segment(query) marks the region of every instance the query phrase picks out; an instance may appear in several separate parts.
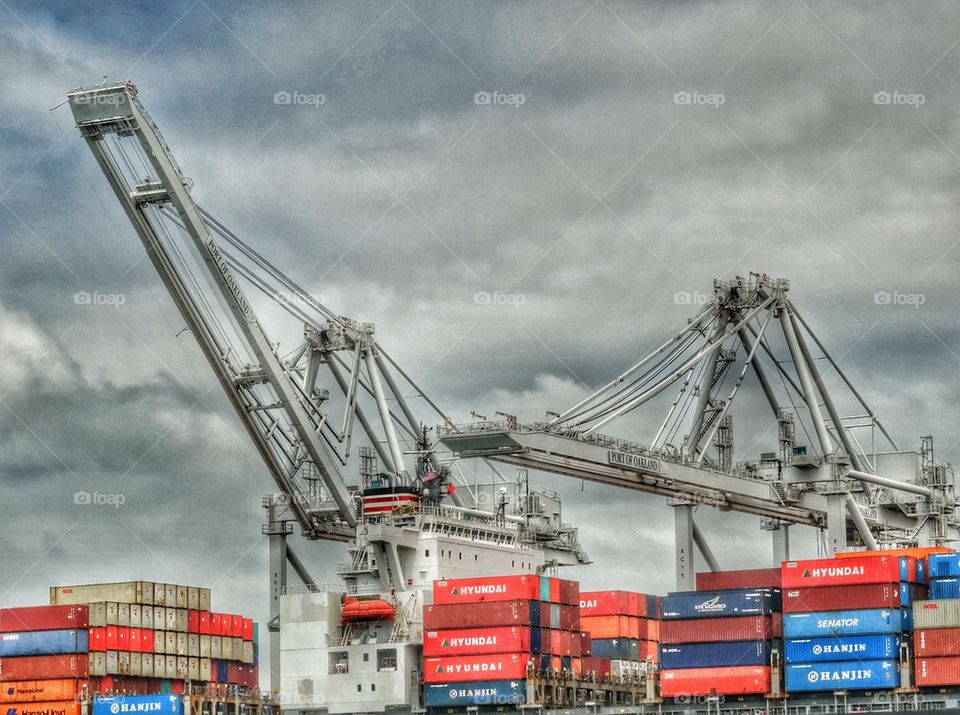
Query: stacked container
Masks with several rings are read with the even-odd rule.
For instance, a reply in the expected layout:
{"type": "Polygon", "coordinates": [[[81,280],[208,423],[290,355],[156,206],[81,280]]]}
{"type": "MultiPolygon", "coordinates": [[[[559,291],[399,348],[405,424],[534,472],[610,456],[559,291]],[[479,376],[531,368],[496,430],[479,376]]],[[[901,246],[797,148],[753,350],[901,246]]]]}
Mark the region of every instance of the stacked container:
{"type": "Polygon", "coordinates": [[[764,694],[771,691],[771,653],[779,633],[780,591],[775,588],[740,588],[723,590],[678,592],[669,594],[661,599],[660,683],[662,696],[666,698],[683,696],[764,694]]]}
{"type": "Polygon", "coordinates": [[[930,600],[915,602],[913,608],[915,630],[914,637],[914,647],[916,684],[920,687],[960,686],[960,599],[953,595],[956,590],[955,584],[960,578],[960,553],[944,553],[929,556],[928,569],[930,584],[930,600]]]}
{"type": "Polygon", "coordinates": [[[911,604],[916,586],[924,577],[924,563],[912,557],[875,554],[865,556],[784,562],[782,569],[786,676],[787,692],[855,690],[895,688],[901,686],[900,673],[901,649],[912,630],[911,604]]]}
{"type": "Polygon", "coordinates": [[[646,669],[644,665],[658,661],[659,623],[659,597],[651,595],[619,590],[607,591],[581,592],[580,597],[581,628],[589,635],[590,656],[600,662],[594,666],[599,674],[609,673],[620,678],[638,678],[646,669]]]}
{"type": "Polygon", "coordinates": [[[425,702],[430,707],[526,703],[526,678],[529,670],[581,673],[583,642],[580,626],[579,585],[574,582],[534,574],[435,581],[433,591],[434,604],[424,608],[424,662],[425,702]]]}

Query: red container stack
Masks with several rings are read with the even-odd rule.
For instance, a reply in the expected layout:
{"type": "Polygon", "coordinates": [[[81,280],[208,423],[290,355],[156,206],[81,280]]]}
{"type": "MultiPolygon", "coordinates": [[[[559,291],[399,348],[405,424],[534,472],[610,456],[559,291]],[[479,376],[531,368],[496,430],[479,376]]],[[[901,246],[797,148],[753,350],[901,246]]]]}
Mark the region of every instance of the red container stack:
{"type": "Polygon", "coordinates": [[[640,663],[652,663],[657,661],[660,636],[659,601],[657,596],[622,590],[582,592],[580,596],[581,629],[590,635],[592,655],[610,661],[611,672],[621,677],[638,677],[644,670],[640,663]]]}

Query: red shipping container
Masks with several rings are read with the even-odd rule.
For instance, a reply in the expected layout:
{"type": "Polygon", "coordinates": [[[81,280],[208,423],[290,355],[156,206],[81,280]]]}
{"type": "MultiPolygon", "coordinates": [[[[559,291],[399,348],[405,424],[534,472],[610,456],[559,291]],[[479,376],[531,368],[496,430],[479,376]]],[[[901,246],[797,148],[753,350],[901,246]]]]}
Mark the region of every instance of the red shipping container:
{"type": "Polygon", "coordinates": [[[575,605],[560,605],[560,612],[559,627],[564,630],[575,631],[580,631],[580,617],[579,606],[575,605]]]}
{"type": "Polygon", "coordinates": [[[0,632],[15,632],[78,629],[82,629],[88,627],[88,607],[84,605],[56,605],[52,606],[43,606],[0,609],[0,632]]]}
{"type": "Polygon", "coordinates": [[[212,634],[212,618],[214,614],[204,611],[200,611],[198,617],[198,633],[207,635],[212,634]]]}
{"type": "Polygon", "coordinates": [[[473,604],[468,608],[455,604],[425,606],[424,611],[424,630],[436,630],[483,627],[537,625],[531,622],[531,602],[527,600],[521,601],[501,601],[473,604]]]}
{"type": "Polygon", "coordinates": [[[943,657],[927,658],[923,657],[915,660],[916,685],[922,687],[960,685],[960,657],[943,657]]]}
{"type": "Polygon", "coordinates": [[[522,679],[526,677],[527,666],[531,659],[529,655],[513,653],[514,654],[495,654],[472,656],[455,656],[424,658],[424,682],[429,683],[439,683],[462,682],[482,680],[507,680],[522,679]]]}
{"type": "Polygon", "coordinates": [[[221,632],[221,636],[228,637],[232,637],[233,631],[233,616],[230,614],[220,614],[221,632]]]}
{"type": "Polygon", "coordinates": [[[118,626],[106,626],[105,631],[105,642],[106,650],[119,650],[118,642],[119,643],[118,626]]]}
{"type": "Polygon", "coordinates": [[[582,672],[588,676],[592,674],[599,678],[610,676],[610,660],[590,657],[582,657],[582,672]]]}
{"type": "Polygon", "coordinates": [[[13,715],[80,715],[81,711],[81,703],[74,700],[68,701],[44,702],[11,702],[4,705],[5,711],[13,715]]]}
{"type": "Polygon", "coordinates": [[[590,656],[592,652],[592,648],[591,637],[589,633],[585,632],[580,632],[581,652],[581,656],[590,656]]]}
{"type": "MultiPolygon", "coordinates": [[[[221,630],[221,618],[220,614],[216,613],[210,613],[209,624],[209,633],[212,635],[222,635],[221,630]]],[[[202,629],[200,633],[203,633],[202,629]]]]}
{"type": "Polygon", "coordinates": [[[444,580],[436,580],[433,587],[434,605],[462,603],[475,603],[483,601],[539,600],[539,575],[514,575],[506,576],[444,580]]]}
{"type": "Polygon", "coordinates": [[[659,661],[659,643],[655,641],[645,640],[639,640],[639,657],[641,661],[645,661],[651,659],[656,662],[659,661]]]}
{"type": "Polygon", "coordinates": [[[699,668],[676,670],[665,670],[660,673],[661,695],[665,697],[677,697],[695,695],[708,695],[717,694],[726,695],[757,694],[771,692],[771,669],[766,666],[737,666],[722,668],[699,668]]]}
{"type": "Polygon", "coordinates": [[[57,679],[53,680],[13,681],[5,684],[0,690],[0,703],[7,703],[48,701],[74,701],[80,693],[83,681],[79,679],[57,679]]]}
{"type": "Polygon", "coordinates": [[[143,653],[152,653],[154,648],[154,632],[149,629],[140,629],[140,651],[143,653]]]}
{"type": "Polygon", "coordinates": [[[863,609],[899,608],[901,604],[900,583],[877,583],[845,586],[831,586],[815,588],[786,589],[782,592],[783,612],[788,613],[849,610],[854,608],[863,609]]]}
{"type": "Polygon", "coordinates": [[[626,591],[615,590],[607,591],[581,592],[580,600],[581,617],[594,616],[610,616],[621,615],[646,616],[646,598],[640,594],[626,591]]]}
{"type": "Polygon", "coordinates": [[[660,642],[669,645],[677,644],[755,640],[767,640],[782,637],[782,620],[775,616],[736,616],[716,618],[660,621],[660,642]]]}
{"type": "Polygon", "coordinates": [[[943,628],[939,629],[919,629],[914,634],[914,650],[916,657],[942,657],[947,656],[956,657],[960,656],[960,628],[943,628]]]}
{"type": "Polygon", "coordinates": [[[765,588],[781,588],[782,578],[781,568],[763,568],[754,569],[696,573],[696,590],[712,591],[717,590],[765,588]]]}
{"type": "Polygon", "coordinates": [[[591,638],[598,639],[627,638],[639,638],[639,619],[626,616],[610,615],[612,616],[587,616],[580,619],[581,628],[590,633],[591,638]],[[634,627],[634,635],[630,635],[631,625],[632,620],[634,627]]]}
{"type": "Polygon", "coordinates": [[[0,657],[0,681],[32,680],[74,678],[83,678],[87,676],[88,666],[88,656],[84,654],[74,654],[70,655],[51,655],[20,657],[0,657]]]}
{"type": "MultiPolygon", "coordinates": [[[[840,559],[831,558],[814,560],[784,562],[782,566],[782,588],[815,587],[877,583],[899,583],[901,579],[899,557],[881,556],[840,559]]],[[[901,557],[908,559],[910,581],[916,581],[916,560],[909,557],[901,557]]]]}
{"type": "Polygon", "coordinates": [[[116,628],[117,632],[117,650],[122,651],[130,651],[130,628],[128,627],[119,626],[116,628]]]}
{"type": "Polygon", "coordinates": [[[580,597],[580,593],[579,582],[570,580],[560,579],[560,598],[562,604],[575,606],[579,605],[580,597]]]}
{"type": "Polygon", "coordinates": [[[425,631],[423,639],[423,655],[429,657],[448,655],[477,655],[493,653],[518,652],[529,652],[531,645],[531,628],[500,627],[495,628],[425,631]]]}
{"type": "Polygon", "coordinates": [[[129,630],[129,650],[132,652],[142,652],[141,639],[141,628],[131,627],[129,630]]]}
{"type": "Polygon", "coordinates": [[[570,669],[573,674],[578,677],[582,677],[582,661],[580,657],[572,657],[570,663],[570,669]]]}
{"type": "Polygon", "coordinates": [[[230,635],[235,638],[243,638],[243,620],[242,616],[238,615],[232,615],[232,624],[231,631],[230,635]]]}
{"type": "Polygon", "coordinates": [[[88,650],[93,651],[106,651],[105,638],[105,628],[101,627],[88,628],[88,650]]]}
{"type": "Polygon", "coordinates": [[[198,610],[188,610],[188,622],[187,631],[190,633],[199,633],[199,619],[200,615],[198,610]]]}
{"type": "Polygon", "coordinates": [[[253,641],[253,619],[243,618],[242,621],[242,636],[243,640],[248,641],[253,641]]]}

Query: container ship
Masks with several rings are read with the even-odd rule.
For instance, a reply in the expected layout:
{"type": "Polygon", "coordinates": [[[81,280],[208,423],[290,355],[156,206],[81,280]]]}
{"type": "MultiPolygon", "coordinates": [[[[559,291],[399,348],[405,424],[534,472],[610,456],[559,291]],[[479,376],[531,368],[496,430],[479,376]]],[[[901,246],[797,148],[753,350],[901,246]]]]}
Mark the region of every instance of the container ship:
{"type": "MultiPolygon", "coordinates": [[[[957,638],[960,566],[948,545],[959,538],[952,467],[934,456],[932,438],[924,437],[919,450],[901,450],[789,299],[789,282],[759,274],[715,283],[712,296],[675,336],[581,403],[540,423],[522,424],[512,415],[457,426],[376,341],[374,325],[337,315],[300,288],[193,199],[192,187],[130,82],[72,91],[67,97],[74,119],[168,291],[259,452],[278,490],[266,498],[263,531],[270,538],[270,689],[283,711],[302,713],[631,712],[841,712],[956,707],[960,696],[957,638]],[[575,579],[559,578],[560,568],[589,564],[576,528],[564,522],[558,495],[530,487],[527,468],[667,497],[675,517],[677,592],[661,595],[622,591],[581,592],[575,579]],[[744,572],[722,571],[693,513],[703,505],[758,516],[774,541],[775,566],[744,572]],[[733,461],[734,429],[730,408],[748,371],[754,375],[773,415],[777,449],[748,464],[733,461]],[[678,394],[649,446],[600,433],[612,421],[650,403],[669,388],[678,394]],[[244,290],[250,287],[267,295],[299,323],[304,341],[284,354],[268,337],[244,290]],[[290,538],[297,527],[305,540],[327,539],[346,544],[336,586],[311,577],[290,538]],[[457,460],[468,459],[519,466],[521,478],[473,485],[455,474],[457,460]],[[823,532],[831,559],[794,562],[789,555],[790,528],[813,527],[823,532]],[[820,370],[828,363],[866,416],[843,418],[820,370]],[[433,409],[443,423],[433,431],[413,414],[409,393],[433,409]],[[342,473],[356,450],[359,482],[349,486],[342,473]],[[872,449],[864,451],[856,434],[870,429],[872,449]],[[710,566],[710,573],[695,574],[695,552],[710,566]],[[774,331],[790,357],[775,357],[774,331]],[[877,434],[891,443],[885,452],[874,445],[877,434]],[[287,584],[288,568],[304,585],[287,584]],[[777,395],[774,374],[789,394],[777,395]]],[[[184,698],[209,671],[187,654],[186,672],[172,661],[184,698]]],[[[90,699],[135,696],[96,684],[90,699]]],[[[106,678],[128,660],[105,652],[106,678]]],[[[263,694],[244,691],[254,705],[262,708],[263,694]]],[[[189,607],[185,645],[192,644],[189,607]]]]}

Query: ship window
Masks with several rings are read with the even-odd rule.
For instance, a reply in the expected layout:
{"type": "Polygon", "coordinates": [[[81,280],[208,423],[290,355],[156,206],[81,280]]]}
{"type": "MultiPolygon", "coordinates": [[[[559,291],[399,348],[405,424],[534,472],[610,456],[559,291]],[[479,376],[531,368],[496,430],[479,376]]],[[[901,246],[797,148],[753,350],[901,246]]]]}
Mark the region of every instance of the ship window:
{"type": "Polygon", "coordinates": [[[427,549],[425,551],[425,557],[429,557],[430,555],[430,551],[431,550],[427,549]]]}
{"type": "Polygon", "coordinates": [[[328,672],[331,674],[342,674],[349,673],[349,656],[347,652],[341,651],[333,651],[329,653],[329,663],[328,672]]]}
{"type": "Polygon", "coordinates": [[[358,683],[357,686],[357,690],[358,692],[362,692],[362,685],[358,683]]]}
{"type": "Polygon", "coordinates": [[[474,556],[475,561],[479,560],[478,559],[478,555],[476,553],[474,556]]]}
{"type": "Polygon", "coordinates": [[[458,560],[462,560],[462,552],[459,552],[458,556],[458,560]]]}
{"type": "Polygon", "coordinates": [[[387,671],[397,671],[397,650],[393,648],[389,649],[382,649],[377,651],[377,668],[378,672],[387,671]]]}
{"type": "Polygon", "coordinates": [[[375,683],[371,683],[371,691],[375,693],[376,687],[375,683]]]}
{"type": "Polygon", "coordinates": [[[369,662],[369,653],[365,652],[364,654],[363,652],[363,661],[365,662],[369,662]]]}
{"type": "Polygon", "coordinates": [[[512,560],[511,562],[511,566],[514,567],[515,567],[515,561],[512,560]]]}

